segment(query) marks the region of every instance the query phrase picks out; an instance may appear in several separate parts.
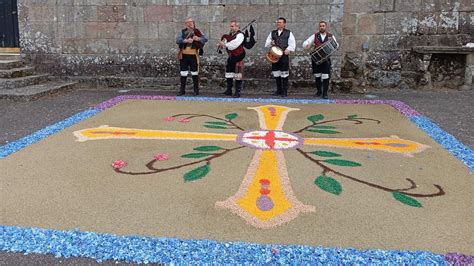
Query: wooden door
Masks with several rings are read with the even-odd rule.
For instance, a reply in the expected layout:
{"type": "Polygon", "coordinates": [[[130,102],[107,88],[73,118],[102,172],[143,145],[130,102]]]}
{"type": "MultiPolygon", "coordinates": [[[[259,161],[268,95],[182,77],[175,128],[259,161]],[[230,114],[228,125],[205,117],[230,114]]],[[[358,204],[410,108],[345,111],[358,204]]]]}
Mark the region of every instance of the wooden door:
{"type": "Polygon", "coordinates": [[[17,0],[0,0],[0,48],[11,47],[19,47],[19,36],[18,19],[17,0]]]}

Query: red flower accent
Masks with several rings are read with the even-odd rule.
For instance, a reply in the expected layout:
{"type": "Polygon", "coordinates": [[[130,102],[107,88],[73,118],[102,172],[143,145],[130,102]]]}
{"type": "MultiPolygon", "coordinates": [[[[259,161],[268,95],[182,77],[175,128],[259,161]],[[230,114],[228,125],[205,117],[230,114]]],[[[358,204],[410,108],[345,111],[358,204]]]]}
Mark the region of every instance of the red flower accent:
{"type": "Polygon", "coordinates": [[[362,145],[381,145],[381,143],[377,142],[355,142],[355,144],[362,145]]]}
{"type": "Polygon", "coordinates": [[[190,119],[182,119],[177,122],[186,123],[190,122],[190,119]]]}
{"type": "Polygon", "coordinates": [[[169,155],[168,154],[160,153],[158,155],[157,153],[154,157],[155,160],[160,161],[168,160],[169,159],[169,155]]]}
{"type": "Polygon", "coordinates": [[[176,118],[171,116],[169,117],[164,118],[165,121],[170,122],[175,120],[176,118]]]}
{"type": "Polygon", "coordinates": [[[117,160],[112,163],[112,167],[116,169],[120,169],[126,167],[128,165],[125,161],[119,160],[117,160]]]}

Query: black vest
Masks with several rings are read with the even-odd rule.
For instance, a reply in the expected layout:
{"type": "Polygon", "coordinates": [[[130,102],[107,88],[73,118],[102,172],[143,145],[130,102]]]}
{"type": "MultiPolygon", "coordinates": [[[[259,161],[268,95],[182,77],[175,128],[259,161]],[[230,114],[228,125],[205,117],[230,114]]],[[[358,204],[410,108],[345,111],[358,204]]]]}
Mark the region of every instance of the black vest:
{"type": "Polygon", "coordinates": [[[288,47],[288,42],[290,35],[290,30],[284,29],[283,30],[280,36],[278,36],[278,30],[273,30],[271,36],[272,36],[272,40],[275,42],[276,46],[277,46],[284,50],[285,49],[288,47]]]}

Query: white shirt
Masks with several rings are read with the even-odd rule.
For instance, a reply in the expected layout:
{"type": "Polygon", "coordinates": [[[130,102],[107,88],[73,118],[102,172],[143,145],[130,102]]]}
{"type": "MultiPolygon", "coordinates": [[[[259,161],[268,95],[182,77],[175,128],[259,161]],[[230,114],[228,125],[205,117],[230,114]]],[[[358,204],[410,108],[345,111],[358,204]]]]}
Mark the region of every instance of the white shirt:
{"type": "MultiPolygon", "coordinates": [[[[295,38],[292,32],[290,32],[289,40],[288,41],[288,45],[287,49],[292,52],[294,52],[296,48],[296,43],[295,38]]],[[[272,37],[271,31],[267,38],[265,43],[265,47],[267,48],[271,47],[272,37]]],[[[281,30],[278,30],[278,35],[282,35],[280,34],[284,31],[281,30]]]]}
{"type": "MultiPolygon", "coordinates": [[[[304,41],[302,46],[306,49],[306,46],[309,44],[314,44],[315,39],[315,35],[317,34],[312,34],[311,36],[304,41]]],[[[323,33],[319,33],[321,34],[322,42],[323,41],[326,39],[327,33],[322,34],[323,33]]],[[[332,39],[336,40],[335,36],[333,35],[332,39]]]]}
{"type": "Polygon", "coordinates": [[[228,50],[234,50],[240,46],[244,40],[244,34],[242,33],[238,33],[235,39],[231,41],[226,43],[225,45],[228,50]]]}

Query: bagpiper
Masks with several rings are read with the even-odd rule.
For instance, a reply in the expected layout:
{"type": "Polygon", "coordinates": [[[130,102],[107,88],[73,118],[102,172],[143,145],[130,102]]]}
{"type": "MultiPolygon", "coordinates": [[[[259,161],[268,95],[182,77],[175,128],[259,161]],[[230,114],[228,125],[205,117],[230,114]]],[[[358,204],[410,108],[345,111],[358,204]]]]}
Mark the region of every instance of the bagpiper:
{"type": "Polygon", "coordinates": [[[244,43],[245,39],[244,33],[240,31],[240,25],[235,21],[231,21],[230,26],[230,33],[222,36],[221,41],[219,41],[218,46],[221,49],[225,48],[228,53],[225,76],[226,80],[226,89],[223,94],[230,96],[232,95],[232,91],[234,79],[235,79],[235,92],[233,95],[234,99],[240,97],[240,93],[242,88],[243,68],[243,60],[246,54],[244,47],[244,43]]]}
{"type": "Polygon", "coordinates": [[[180,89],[177,95],[181,96],[185,94],[185,89],[187,77],[190,71],[193,82],[194,96],[199,95],[199,56],[203,54],[203,46],[208,40],[206,36],[198,29],[196,28],[192,16],[185,19],[185,28],[176,34],[176,42],[179,47],[178,57],[180,65],[180,89]]]}

